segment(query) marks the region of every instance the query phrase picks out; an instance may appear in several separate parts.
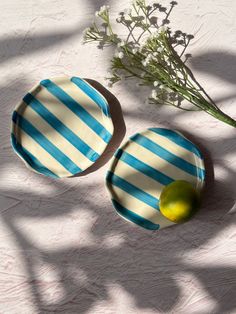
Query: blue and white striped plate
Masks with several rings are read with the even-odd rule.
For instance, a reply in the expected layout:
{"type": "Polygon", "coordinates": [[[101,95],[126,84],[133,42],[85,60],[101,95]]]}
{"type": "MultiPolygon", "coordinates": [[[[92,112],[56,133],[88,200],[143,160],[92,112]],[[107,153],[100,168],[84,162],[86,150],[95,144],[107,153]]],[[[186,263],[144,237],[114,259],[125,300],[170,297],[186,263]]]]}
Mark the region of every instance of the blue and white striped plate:
{"type": "Polygon", "coordinates": [[[128,142],[118,149],[111,163],[110,169],[107,174],[107,186],[112,199],[112,202],[117,212],[124,218],[147,229],[156,230],[175,224],[168,220],[160,213],[159,206],[159,197],[164,186],[176,180],[185,180],[193,184],[195,188],[199,191],[203,188],[205,177],[205,169],[202,155],[198,148],[191,142],[178,132],[169,129],[159,128],[151,128],[135,135],[130,138],[128,142]]]}
{"type": "Polygon", "coordinates": [[[17,154],[25,161],[26,165],[39,173],[55,178],[68,177],[83,171],[93,164],[100,156],[107,146],[113,135],[113,124],[110,116],[108,103],[104,97],[86,81],[77,77],[63,77],[58,78],[43,80],[27,94],[13,112],[12,121],[12,133],[11,135],[12,145],[17,154]]]}

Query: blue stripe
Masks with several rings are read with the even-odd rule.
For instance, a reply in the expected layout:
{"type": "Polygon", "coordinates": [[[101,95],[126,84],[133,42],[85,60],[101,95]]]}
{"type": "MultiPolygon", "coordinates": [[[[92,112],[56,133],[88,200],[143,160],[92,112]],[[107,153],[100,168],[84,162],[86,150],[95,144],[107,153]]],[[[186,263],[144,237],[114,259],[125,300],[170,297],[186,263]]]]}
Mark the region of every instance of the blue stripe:
{"type": "Polygon", "coordinates": [[[140,189],[122,178],[109,171],[108,170],[107,177],[107,181],[129,194],[150,206],[154,208],[159,210],[158,203],[159,205],[159,200],[156,198],[155,198],[146,192],[140,189]]]}
{"type": "Polygon", "coordinates": [[[43,174],[49,177],[56,178],[58,178],[59,177],[46,167],[34,156],[18,142],[17,141],[14,135],[15,134],[11,134],[11,141],[13,149],[29,164],[32,168],[38,172],[43,174]]]}
{"type": "Polygon", "coordinates": [[[39,83],[43,86],[60,101],[67,107],[75,114],[86,124],[107,144],[110,140],[112,136],[109,132],[109,131],[105,129],[103,125],[101,124],[87,111],[76,101],[62,89],[51,81],[49,80],[44,80],[39,83]]]}
{"type": "Polygon", "coordinates": [[[191,152],[197,156],[201,159],[203,159],[203,157],[201,153],[197,147],[190,141],[182,136],[176,132],[172,130],[168,129],[160,128],[150,128],[151,131],[168,138],[170,140],[176,144],[187,150],[191,152]]]}
{"type": "Polygon", "coordinates": [[[98,105],[106,116],[109,117],[110,117],[109,108],[107,103],[101,95],[91,86],[85,81],[80,78],[76,77],[72,77],[71,80],[74,84],[78,87],[98,105]]]}
{"type": "Polygon", "coordinates": [[[146,219],[131,211],[124,207],[115,200],[113,199],[112,201],[113,205],[119,214],[132,222],[146,229],[151,230],[157,230],[160,228],[159,224],[152,223],[152,222],[146,219]]]}
{"type": "Polygon", "coordinates": [[[174,181],[174,180],[163,173],[143,162],[138,159],[130,154],[126,152],[121,149],[119,149],[115,154],[116,158],[117,158],[121,160],[133,168],[149,177],[162,184],[163,185],[167,185],[174,181]]]}
{"type": "Polygon", "coordinates": [[[78,173],[82,171],[73,161],[60,150],[55,146],[27,120],[20,115],[15,111],[12,118],[15,123],[19,125],[22,130],[23,130],[30,136],[43,148],[52,156],[66,169],[73,174],[74,174],[78,173]]]}
{"type": "Polygon", "coordinates": [[[99,155],[81,139],[74,133],[65,125],[54,115],[38,100],[32,95],[31,94],[27,94],[22,100],[26,103],[44,119],[48,123],[58,132],[65,138],[77,149],[90,160],[94,163],[99,157],[99,155]]]}
{"type": "Polygon", "coordinates": [[[133,135],[130,139],[137,143],[143,147],[144,147],[153,153],[177,167],[186,172],[201,179],[202,180],[204,180],[205,175],[205,171],[204,170],[197,167],[177,156],[167,150],[151,140],[144,136],[140,134],[133,135]]]}

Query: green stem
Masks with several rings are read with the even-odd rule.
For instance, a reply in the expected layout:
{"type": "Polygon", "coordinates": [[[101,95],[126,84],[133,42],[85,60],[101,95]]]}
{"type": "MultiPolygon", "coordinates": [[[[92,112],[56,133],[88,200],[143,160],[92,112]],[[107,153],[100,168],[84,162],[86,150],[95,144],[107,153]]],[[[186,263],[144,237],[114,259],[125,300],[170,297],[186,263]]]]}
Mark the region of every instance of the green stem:
{"type": "Polygon", "coordinates": [[[215,118],[235,128],[236,128],[236,120],[235,120],[231,117],[226,114],[218,108],[217,108],[212,105],[207,101],[206,100],[202,101],[199,101],[196,97],[195,101],[201,105],[203,104],[205,108],[204,111],[211,115],[215,118]]]}
{"type": "Polygon", "coordinates": [[[127,67],[121,62],[122,66],[122,68],[131,74],[131,75],[140,79],[142,79],[142,77],[136,73],[131,70],[127,67]]]}
{"type": "MultiPolygon", "coordinates": [[[[142,61],[145,56],[141,52],[137,55],[133,54],[129,48],[124,49],[127,56],[132,56],[136,63],[136,64],[127,65],[121,62],[121,68],[133,76],[142,80],[143,78],[134,70],[142,71],[149,75],[151,85],[157,79],[170,88],[182,97],[194,105],[199,109],[203,110],[215,118],[235,128],[236,128],[236,120],[235,120],[220,110],[196,80],[191,71],[182,61],[180,57],[173,48],[168,39],[169,39],[164,32],[159,39],[161,40],[165,48],[165,52],[171,61],[169,65],[170,68],[166,68],[161,62],[157,64],[153,64],[149,69],[145,69],[142,65],[142,61]],[[176,72],[175,76],[172,75],[170,69],[176,72]]],[[[110,34],[109,43],[118,44],[113,37],[114,34],[109,19],[109,14],[103,19],[107,24],[110,34]]],[[[90,40],[101,40],[92,33],[90,35],[90,40]]],[[[141,8],[147,19],[147,14],[146,9],[139,5],[138,12],[141,8]]],[[[127,40],[128,41],[133,31],[134,27],[129,29],[130,33],[127,40]]],[[[155,49],[155,47],[150,46],[149,48],[155,49]]],[[[98,32],[97,26],[94,30],[98,32]]],[[[137,11],[136,7],[133,8],[137,11]]]]}

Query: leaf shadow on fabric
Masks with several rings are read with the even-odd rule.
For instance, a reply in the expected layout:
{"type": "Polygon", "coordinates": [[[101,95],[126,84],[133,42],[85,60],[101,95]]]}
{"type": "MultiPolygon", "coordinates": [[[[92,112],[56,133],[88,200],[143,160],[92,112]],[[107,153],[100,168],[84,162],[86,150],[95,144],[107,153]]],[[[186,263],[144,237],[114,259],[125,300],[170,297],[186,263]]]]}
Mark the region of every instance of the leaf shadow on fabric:
{"type": "MultiPolygon", "coordinates": [[[[212,162],[201,147],[208,166],[208,177],[206,190],[211,190],[209,205],[203,204],[202,210],[193,220],[186,224],[168,228],[158,232],[150,232],[122,220],[111,208],[110,203],[105,201],[102,208],[96,206],[96,198],[91,198],[90,195],[96,196],[97,184],[89,186],[82,184],[82,178],[73,179],[79,181],[79,189],[66,189],[66,182],[60,181],[56,184],[56,201],[54,196],[47,197],[28,193],[23,194],[16,191],[1,191],[4,194],[23,201],[19,204],[2,213],[2,217],[14,236],[16,243],[21,249],[22,255],[28,274],[28,280],[35,305],[38,312],[49,313],[53,311],[63,311],[67,313],[87,313],[97,301],[110,300],[110,289],[117,285],[123,288],[134,300],[137,307],[143,310],[149,309],[161,312],[166,311],[171,311],[180,299],[181,291],[177,278],[178,274],[190,274],[202,282],[203,288],[213,299],[217,305],[215,313],[221,313],[235,308],[235,288],[235,269],[231,267],[194,267],[184,257],[186,253],[200,250],[221,231],[235,223],[234,216],[229,219],[227,212],[232,205],[231,201],[222,203],[220,194],[214,192],[212,162]],[[66,248],[50,250],[37,247],[17,226],[17,220],[22,217],[55,217],[67,214],[74,208],[75,201],[82,198],[87,210],[97,217],[96,222],[91,228],[90,232],[98,241],[96,245],[80,246],[73,245],[66,248]],[[58,285],[60,285],[64,293],[62,299],[52,304],[44,301],[41,288],[42,282],[36,270],[38,263],[43,263],[56,270],[59,275],[58,285]],[[108,248],[104,243],[115,234],[122,238],[122,243],[108,248]],[[86,281],[78,279],[78,272],[85,274],[86,281]],[[34,211],[31,206],[32,202],[38,209],[34,211]],[[219,280],[222,288],[217,288],[219,280]],[[64,193],[59,192],[65,189],[64,193]],[[38,208],[34,203],[38,203],[38,208]],[[89,187],[90,193],[87,193],[89,187]],[[206,277],[206,273],[210,275],[206,277]]],[[[45,183],[49,179],[45,178],[45,183]]],[[[195,290],[193,285],[191,289],[195,290]]]]}
{"type": "MultiPolygon", "coordinates": [[[[27,274],[27,283],[30,289],[33,303],[37,313],[47,313],[58,312],[83,314],[89,312],[97,301],[111,300],[110,289],[117,284],[129,294],[137,307],[145,311],[146,309],[161,312],[173,311],[175,306],[181,298],[181,280],[188,282],[186,275],[190,274],[202,284],[202,289],[215,301],[214,313],[227,313],[235,311],[236,289],[236,268],[232,266],[202,265],[192,265],[187,254],[201,255],[202,250],[208,250],[208,243],[220,233],[235,225],[235,213],[228,215],[229,210],[233,207],[235,200],[235,174],[227,163],[224,155],[236,153],[235,135],[211,139],[200,137],[193,137],[183,129],[183,133],[191,140],[199,145],[204,154],[208,176],[204,201],[202,209],[194,219],[186,224],[165,229],[159,232],[150,232],[128,223],[116,215],[109,200],[104,199],[103,205],[98,206],[97,198],[104,187],[94,182],[88,185],[83,183],[83,178],[73,178],[74,185],[65,180],[57,181],[42,177],[40,183],[53,186],[55,193],[48,195],[21,190],[20,186],[9,189],[2,187],[0,193],[16,201],[15,205],[1,212],[2,219],[8,228],[17,246],[27,274]],[[95,244],[83,246],[74,244],[64,248],[44,249],[33,242],[31,236],[21,230],[17,223],[21,218],[28,217],[37,219],[54,218],[69,215],[74,211],[80,213],[82,201],[88,212],[97,218],[91,226],[89,234],[98,240],[95,244]],[[56,269],[59,276],[57,284],[61,286],[64,292],[61,299],[51,304],[45,301],[42,295],[42,281],[36,270],[38,263],[46,263],[51,269],[56,269]],[[219,166],[227,172],[226,178],[214,178],[213,163],[214,167],[219,166]],[[116,244],[114,239],[111,248],[105,243],[115,235],[121,238],[121,243],[116,244]],[[78,279],[78,270],[85,275],[86,280],[78,279]],[[215,150],[216,156],[209,154],[208,149],[215,150]]],[[[24,168],[23,164],[14,156],[9,143],[9,128],[4,126],[9,123],[11,114],[12,104],[18,96],[25,93],[25,85],[17,82],[11,86],[2,86],[1,97],[7,109],[5,114],[0,116],[1,136],[4,158],[1,162],[1,169],[8,168],[15,163],[22,171],[33,177],[37,175],[24,168]],[[12,96],[12,91],[16,86],[18,90],[17,95],[12,96]]],[[[150,106],[131,112],[124,111],[125,116],[136,121],[142,119],[153,125],[160,124],[167,127],[178,129],[178,117],[182,116],[182,112],[173,111],[172,119],[162,111],[149,111],[150,106]]],[[[189,301],[191,307],[191,297],[198,292],[193,282],[188,285],[190,298],[183,305],[189,301]]],[[[135,90],[134,95],[138,100],[142,97],[135,90]]],[[[126,92],[133,93],[128,83],[126,92]]]]}

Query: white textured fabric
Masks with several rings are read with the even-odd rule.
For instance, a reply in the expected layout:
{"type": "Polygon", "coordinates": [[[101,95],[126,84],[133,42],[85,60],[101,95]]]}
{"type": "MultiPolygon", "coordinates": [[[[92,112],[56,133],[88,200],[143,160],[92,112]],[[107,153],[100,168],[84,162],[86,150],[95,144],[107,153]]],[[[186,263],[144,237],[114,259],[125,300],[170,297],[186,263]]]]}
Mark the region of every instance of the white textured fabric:
{"type": "MultiPolygon", "coordinates": [[[[155,314],[159,313],[196,314],[235,313],[236,269],[235,262],[236,254],[235,237],[236,161],[235,130],[212,118],[204,112],[188,113],[169,108],[159,108],[144,103],[145,97],[151,92],[128,82],[115,86],[112,91],[121,103],[127,130],[124,142],[132,135],[150,127],[162,127],[179,130],[200,147],[204,155],[207,172],[206,194],[201,211],[194,219],[183,226],[175,226],[156,232],[147,231],[125,221],[115,213],[104,183],[104,175],[109,167],[109,163],[89,175],[72,179],[52,180],[28,170],[14,153],[10,144],[11,114],[15,106],[33,85],[45,78],[65,76],[76,76],[95,79],[105,85],[111,49],[101,51],[94,45],[81,45],[82,30],[90,24],[94,13],[105,2],[100,0],[7,0],[0,2],[0,144],[0,309],[0,314],[45,314],[49,313],[78,314],[155,314]],[[213,163],[215,181],[213,182],[213,163]]],[[[195,35],[189,51],[193,56],[189,63],[197,78],[222,109],[236,117],[235,109],[236,97],[235,89],[236,79],[236,0],[180,0],[170,18],[173,27],[195,35]]],[[[128,6],[127,0],[106,1],[116,13],[128,6]]]]}

